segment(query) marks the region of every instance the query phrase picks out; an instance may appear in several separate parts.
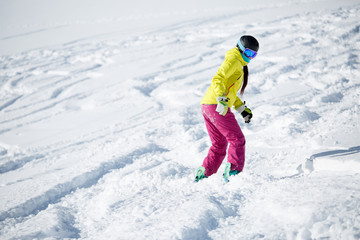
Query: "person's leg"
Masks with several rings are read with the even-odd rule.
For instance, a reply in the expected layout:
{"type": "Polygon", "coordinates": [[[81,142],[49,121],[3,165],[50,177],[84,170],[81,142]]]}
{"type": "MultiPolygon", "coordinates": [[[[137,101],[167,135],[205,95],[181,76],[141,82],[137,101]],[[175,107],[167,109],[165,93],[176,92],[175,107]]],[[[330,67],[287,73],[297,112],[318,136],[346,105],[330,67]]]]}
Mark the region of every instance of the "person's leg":
{"type": "Polygon", "coordinates": [[[220,131],[226,138],[230,145],[228,151],[228,155],[227,159],[231,164],[231,170],[236,170],[240,172],[243,170],[245,161],[245,145],[246,141],[244,136],[238,123],[233,113],[231,112],[225,115],[226,120],[226,124],[221,124],[223,125],[217,127],[220,131]]]}
{"type": "Polygon", "coordinates": [[[214,114],[219,115],[211,105],[202,105],[202,111],[204,118],[207,130],[211,140],[212,144],[209,150],[208,154],[205,158],[202,165],[205,169],[205,175],[210,176],[215,173],[216,173],[221,164],[225,157],[228,143],[226,139],[219,131],[213,123],[212,119],[214,114]]]}
{"type": "Polygon", "coordinates": [[[246,141],[240,127],[239,128],[239,129],[235,131],[231,134],[226,136],[228,141],[229,141],[230,145],[228,151],[228,160],[231,164],[231,170],[236,170],[240,172],[243,170],[245,161],[245,145],[246,141]]]}

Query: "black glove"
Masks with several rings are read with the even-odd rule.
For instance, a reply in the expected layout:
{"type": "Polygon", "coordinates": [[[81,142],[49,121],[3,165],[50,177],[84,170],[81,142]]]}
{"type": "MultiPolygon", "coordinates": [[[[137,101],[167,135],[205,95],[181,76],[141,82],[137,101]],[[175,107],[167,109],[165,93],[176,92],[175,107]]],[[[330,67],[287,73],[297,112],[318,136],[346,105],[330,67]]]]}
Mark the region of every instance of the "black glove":
{"type": "Polygon", "coordinates": [[[250,123],[251,119],[253,115],[250,109],[245,106],[245,109],[241,114],[245,121],[245,123],[250,123]]]}
{"type": "Polygon", "coordinates": [[[251,119],[253,115],[250,109],[246,106],[245,105],[245,101],[243,105],[242,104],[239,108],[235,109],[241,114],[245,121],[245,123],[250,123],[251,119]]]}

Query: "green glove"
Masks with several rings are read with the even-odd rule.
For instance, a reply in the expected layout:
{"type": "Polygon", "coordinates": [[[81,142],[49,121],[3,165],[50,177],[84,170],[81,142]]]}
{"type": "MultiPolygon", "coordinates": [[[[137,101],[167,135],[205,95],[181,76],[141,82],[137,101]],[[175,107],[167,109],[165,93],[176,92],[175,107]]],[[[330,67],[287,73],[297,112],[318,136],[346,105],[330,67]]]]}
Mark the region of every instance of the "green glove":
{"type": "Polygon", "coordinates": [[[218,102],[216,110],[220,115],[225,116],[228,110],[228,99],[224,96],[220,97],[217,97],[217,102],[218,102]]]}

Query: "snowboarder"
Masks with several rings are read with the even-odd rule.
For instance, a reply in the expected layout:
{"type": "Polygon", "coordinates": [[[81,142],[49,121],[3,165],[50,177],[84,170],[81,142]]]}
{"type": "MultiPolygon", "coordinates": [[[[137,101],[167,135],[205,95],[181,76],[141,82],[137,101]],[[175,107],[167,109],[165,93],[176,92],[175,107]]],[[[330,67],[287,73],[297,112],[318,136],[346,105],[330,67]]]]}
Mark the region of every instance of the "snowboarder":
{"type": "Polygon", "coordinates": [[[237,95],[238,90],[242,96],[248,81],[248,69],[247,65],[257,54],[259,47],[258,41],[252,36],[244,35],[239,39],[236,47],[228,51],[222,64],[213,78],[210,86],[201,101],[201,110],[205,121],[206,127],[212,143],[207,156],[205,158],[202,165],[197,170],[195,181],[197,182],[216,173],[227,153],[227,148],[229,143],[227,163],[225,169],[224,178],[227,182],[229,176],[238,174],[243,170],[245,159],[245,138],[235,117],[230,108],[232,107],[241,114],[245,121],[245,123],[249,123],[253,115],[251,111],[237,95]]]}

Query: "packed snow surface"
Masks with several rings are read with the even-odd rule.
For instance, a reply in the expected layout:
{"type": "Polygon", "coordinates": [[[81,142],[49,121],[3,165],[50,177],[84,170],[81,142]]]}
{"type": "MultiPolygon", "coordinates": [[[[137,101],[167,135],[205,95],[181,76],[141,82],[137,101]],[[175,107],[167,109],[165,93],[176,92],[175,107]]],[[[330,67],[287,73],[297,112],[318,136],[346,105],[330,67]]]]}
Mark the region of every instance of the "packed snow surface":
{"type": "Polygon", "coordinates": [[[360,239],[360,2],[356,0],[287,0],[165,1],[65,0],[59,1],[37,0],[1,0],[0,8],[0,239],[7,239],[255,239],[360,239]],[[234,47],[239,37],[250,33],[260,41],[259,55],[249,64],[249,82],[243,98],[254,113],[252,124],[245,124],[240,115],[236,115],[246,138],[246,165],[243,172],[225,185],[221,178],[226,161],[215,175],[198,183],[193,182],[196,170],[201,165],[211,143],[206,131],[199,103],[228,50],[234,47]]]}

